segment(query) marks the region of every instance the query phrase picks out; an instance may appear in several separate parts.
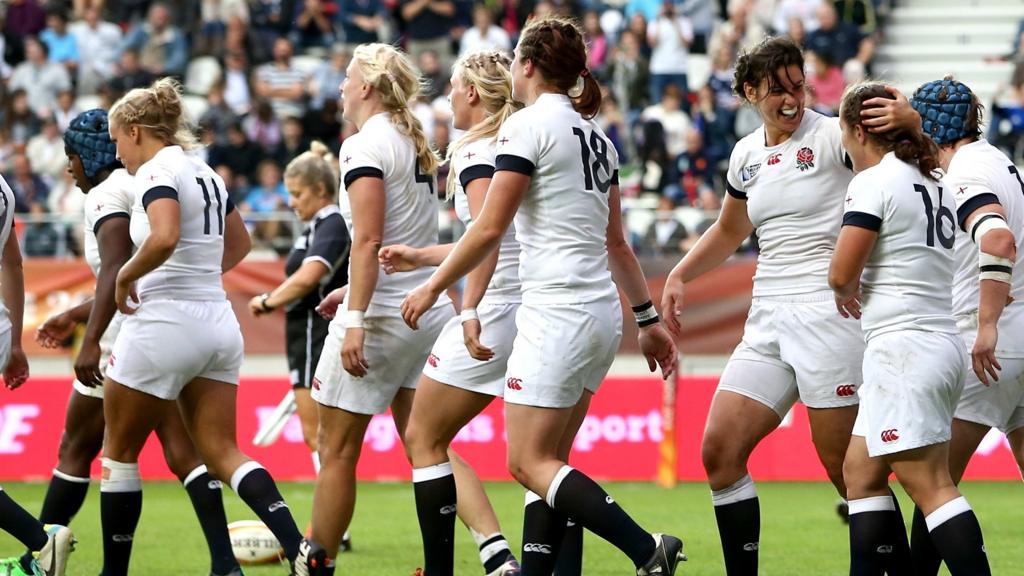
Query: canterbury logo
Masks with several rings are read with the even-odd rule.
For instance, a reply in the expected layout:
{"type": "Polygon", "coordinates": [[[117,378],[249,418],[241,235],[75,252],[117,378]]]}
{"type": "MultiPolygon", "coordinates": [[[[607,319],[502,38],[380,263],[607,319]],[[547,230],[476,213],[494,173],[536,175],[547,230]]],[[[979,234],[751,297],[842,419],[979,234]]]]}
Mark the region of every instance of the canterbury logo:
{"type": "Polygon", "coordinates": [[[213,490],[218,490],[222,489],[222,484],[220,481],[216,480],[211,480],[208,484],[208,489],[213,490]]]}
{"type": "Polygon", "coordinates": [[[440,508],[440,514],[444,515],[448,515],[456,512],[456,505],[447,505],[440,508]]]}
{"type": "Polygon", "coordinates": [[[279,501],[272,504],[268,507],[268,512],[274,512],[283,508],[288,508],[287,503],[283,501],[279,501]]]}
{"type": "Polygon", "coordinates": [[[133,534],[115,534],[111,537],[114,542],[121,543],[127,543],[133,541],[133,534]]]}
{"type": "Polygon", "coordinates": [[[886,443],[895,441],[899,439],[898,433],[898,429],[893,429],[883,430],[880,435],[882,441],[886,443]]]}
{"type": "Polygon", "coordinates": [[[612,504],[615,502],[613,498],[609,495],[608,496],[607,494],[605,499],[607,504],[612,504]]]}
{"type": "Polygon", "coordinates": [[[109,356],[108,365],[109,367],[113,367],[115,365],[116,359],[113,353],[109,356]]]}
{"type": "Polygon", "coordinates": [[[759,542],[751,542],[743,545],[743,550],[749,552],[755,552],[759,550],[759,542]]]}
{"type": "Polygon", "coordinates": [[[545,544],[530,543],[526,543],[523,547],[523,552],[525,553],[530,552],[544,554],[551,554],[551,550],[549,545],[545,544]]]}
{"type": "Polygon", "coordinates": [[[321,383],[319,379],[314,377],[312,380],[312,388],[315,390],[320,390],[321,384],[321,383]]]}
{"type": "Polygon", "coordinates": [[[877,551],[880,554],[888,554],[892,553],[893,549],[893,546],[889,545],[880,545],[882,546],[878,546],[877,551]]]}
{"type": "Polygon", "coordinates": [[[854,396],[856,392],[856,387],[850,383],[846,385],[841,385],[836,388],[836,395],[840,397],[847,397],[854,396]]]}
{"type": "Polygon", "coordinates": [[[439,362],[439,358],[435,355],[434,354],[430,354],[427,361],[429,365],[436,368],[437,367],[439,362]]]}
{"type": "Polygon", "coordinates": [[[511,377],[507,379],[507,388],[513,390],[522,390],[522,379],[518,378],[513,378],[511,377]]]}

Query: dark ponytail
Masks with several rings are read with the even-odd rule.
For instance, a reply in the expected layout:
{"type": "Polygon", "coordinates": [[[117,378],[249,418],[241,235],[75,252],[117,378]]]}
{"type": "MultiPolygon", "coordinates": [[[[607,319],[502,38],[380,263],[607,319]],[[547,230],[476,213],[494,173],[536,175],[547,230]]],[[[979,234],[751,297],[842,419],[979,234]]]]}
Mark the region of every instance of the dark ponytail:
{"type": "Polygon", "coordinates": [[[531,20],[521,33],[517,48],[520,61],[531,61],[545,81],[561,92],[569,95],[575,110],[587,119],[593,118],[600,110],[602,99],[600,87],[587,68],[587,51],[582,28],[575,20],[562,17],[550,16],[531,20]]]}
{"type": "MultiPolygon", "coordinates": [[[[899,160],[911,164],[915,164],[922,175],[933,180],[938,180],[937,171],[940,165],[938,148],[932,140],[923,133],[920,125],[916,125],[911,129],[903,129],[877,133],[864,129],[869,139],[885,152],[892,151],[899,160]]],[[[849,126],[861,125],[861,112],[865,109],[864,102],[873,98],[896,99],[881,82],[868,82],[850,86],[844,94],[840,108],[840,117],[849,126]]]]}

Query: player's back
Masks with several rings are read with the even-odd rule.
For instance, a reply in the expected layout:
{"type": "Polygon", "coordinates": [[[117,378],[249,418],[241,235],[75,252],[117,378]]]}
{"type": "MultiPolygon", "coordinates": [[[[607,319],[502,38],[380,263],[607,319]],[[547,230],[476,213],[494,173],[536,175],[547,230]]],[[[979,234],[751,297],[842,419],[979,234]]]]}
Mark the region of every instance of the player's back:
{"type": "Polygon", "coordinates": [[[845,225],[859,220],[878,231],[878,238],[862,275],[863,310],[862,325],[868,339],[886,332],[911,329],[939,332],[956,333],[952,315],[953,246],[956,226],[952,193],[943,189],[940,183],[923,176],[916,166],[897,159],[894,153],[889,153],[875,166],[856,175],[850,185],[847,201],[850,206],[844,218],[845,225]]]}

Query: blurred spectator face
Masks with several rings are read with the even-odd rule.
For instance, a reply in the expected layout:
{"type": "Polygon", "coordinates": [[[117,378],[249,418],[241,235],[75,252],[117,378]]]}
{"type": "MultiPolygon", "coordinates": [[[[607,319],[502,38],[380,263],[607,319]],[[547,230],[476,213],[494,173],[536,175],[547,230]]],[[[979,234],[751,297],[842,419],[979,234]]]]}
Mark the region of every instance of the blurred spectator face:
{"type": "Polygon", "coordinates": [[[99,9],[94,6],[89,6],[85,11],[83,17],[86,23],[91,27],[95,27],[99,23],[100,19],[100,13],[99,9]]]}
{"type": "Polygon", "coordinates": [[[630,59],[636,59],[639,55],[639,45],[635,36],[631,31],[627,30],[621,33],[619,41],[619,47],[622,51],[624,55],[630,59]]]}
{"type": "Polygon", "coordinates": [[[17,154],[13,160],[13,170],[16,177],[20,180],[30,180],[32,176],[31,164],[27,156],[23,154],[17,154]]]}
{"type": "Polygon", "coordinates": [[[39,66],[45,64],[47,57],[46,51],[40,42],[34,38],[29,38],[25,40],[25,51],[26,59],[34,65],[39,66]]]}
{"type": "Polygon", "coordinates": [[[258,174],[258,180],[260,185],[266,193],[272,193],[280,182],[281,176],[280,170],[274,162],[270,161],[264,161],[260,166],[258,174]]]}
{"type": "Polygon", "coordinates": [[[123,72],[133,73],[140,71],[139,57],[137,52],[133,50],[126,50],[122,53],[120,65],[123,72]]]}
{"type": "Polygon", "coordinates": [[[830,2],[821,2],[816,11],[820,24],[821,29],[827,31],[832,29],[838,24],[838,17],[834,5],[830,2]]]}
{"type": "Polygon", "coordinates": [[[476,4],[473,11],[473,25],[482,31],[486,31],[493,24],[493,18],[489,9],[483,4],[476,4]]]}
{"type": "Polygon", "coordinates": [[[714,92],[709,85],[706,84],[700,88],[697,95],[698,108],[709,111],[714,109],[716,101],[714,92]]]}
{"type": "Polygon", "coordinates": [[[62,14],[56,13],[50,13],[46,19],[47,27],[49,28],[59,35],[64,35],[66,28],[66,22],[62,14]]]}
{"type": "Polygon", "coordinates": [[[261,122],[268,123],[273,122],[275,118],[273,109],[269,101],[265,100],[259,100],[257,103],[255,108],[256,116],[261,122]]]}
{"type": "Polygon", "coordinates": [[[57,124],[55,120],[52,116],[48,116],[43,126],[43,133],[47,139],[52,140],[62,137],[57,124]]]}
{"type": "Polygon", "coordinates": [[[226,187],[230,190],[234,187],[234,175],[230,167],[222,164],[223,165],[218,165],[215,169],[215,171],[222,179],[225,183],[226,187]]]}
{"type": "Polygon", "coordinates": [[[727,43],[723,43],[714,57],[713,65],[716,70],[729,70],[733,64],[733,47],[727,43]]]}
{"type": "Polygon", "coordinates": [[[787,34],[792,39],[798,44],[802,44],[805,34],[803,22],[799,17],[794,17],[789,19],[787,34]]]}
{"type": "Polygon", "coordinates": [[[162,4],[154,4],[150,9],[148,21],[153,28],[157,31],[162,31],[170,24],[170,13],[167,7],[162,4]]]}
{"type": "Polygon", "coordinates": [[[228,130],[227,134],[230,144],[237,147],[243,146],[246,141],[246,137],[240,126],[236,125],[232,125],[228,130]]]}
{"type": "Polygon", "coordinates": [[[17,115],[21,116],[26,114],[30,111],[27,94],[24,90],[18,89],[12,96],[12,111],[17,115]]]}
{"type": "Polygon", "coordinates": [[[673,111],[675,110],[679,110],[681,105],[681,94],[677,86],[672,85],[668,85],[665,90],[662,99],[662,104],[665,109],[673,111]]]}
{"type": "Polygon", "coordinates": [[[600,26],[599,18],[597,12],[593,11],[587,11],[584,16],[583,25],[584,25],[585,33],[590,37],[598,37],[603,35],[603,32],[600,26]]]}
{"type": "Polygon", "coordinates": [[[73,106],[75,97],[74,92],[67,90],[62,91],[58,94],[57,101],[58,107],[62,110],[66,111],[70,110],[73,106]]]}
{"type": "Polygon", "coordinates": [[[227,68],[234,70],[246,70],[246,61],[244,53],[240,52],[229,52],[226,59],[227,68]]]}
{"type": "Polygon", "coordinates": [[[675,207],[673,201],[669,198],[664,196],[659,198],[656,216],[657,220],[664,222],[671,221],[674,217],[674,211],[675,207]]]}
{"type": "Polygon", "coordinates": [[[699,130],[691,129],[686,132],[685,138],[686,150],[689,154],[694,155],[701,153],[703,144],[703,139],[699,130]]]}
{"type": "Polygon", "coordinates": [[[345,70],[350,60],[350,55],[341,46],[337,46],[332,50],[331,57],[331,65],[336,70],[345,70]]]}
{"type": "Polygon", "coordinates": [[[280,38],[275,41],[273,52],[275,62],[287,64],[291,57],[293,52],[291,43],[286,38],[280,38]]]}
{"type": "Polygon", "coordinates": [[[631,17],[629,24],[629,30],[635,35],[637,39],[645,37],[647,29],[647,23],[642,13],[638,11],[631,17]]]}
{"type": "Polygon", "coordinates": [[[422,73],[426,75],[436,74],[440,68],[440,62],[437,54],[431,50],[426,50],[420,54],[418,65],[422,73]]]}
{"type": "Polygon", "coordinates": [[[282,135],[284,139],[295,142],[299,141],[302,137],[303,133],[303,127],[300,119],[293,117],[288,117],[285,121],[282,127],[282,135]]]}
{"type": "Polygon", "coordinates": [[[533,13],[536,18],[541,18],[547,16],[552,15],[554,11],[552,4],[548,2],[543,1],[536,4],[533,13]]]}

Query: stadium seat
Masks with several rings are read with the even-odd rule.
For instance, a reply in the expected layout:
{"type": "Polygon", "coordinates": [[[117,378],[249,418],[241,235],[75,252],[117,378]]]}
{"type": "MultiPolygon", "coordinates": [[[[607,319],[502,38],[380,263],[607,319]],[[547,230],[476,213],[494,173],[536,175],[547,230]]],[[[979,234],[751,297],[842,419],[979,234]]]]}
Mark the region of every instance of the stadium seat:
{"type": "Polygon", "coordinates": [[[187,68],[185,76],[185,91],[190,94],[201,96],[206,96],[214,84],[221,78],[222,72],[221,66],[215,57],[208,56],[196,58],[190,62],[187,68]]]}
{"type": "Polygon", "coordinates": [[[321,65],[325,61],[322,59],[314,56],[302,55],[292,57],[291,61],[291,65],[295,68],[301,71],[308,76],[314,73],[321,65]]]}

